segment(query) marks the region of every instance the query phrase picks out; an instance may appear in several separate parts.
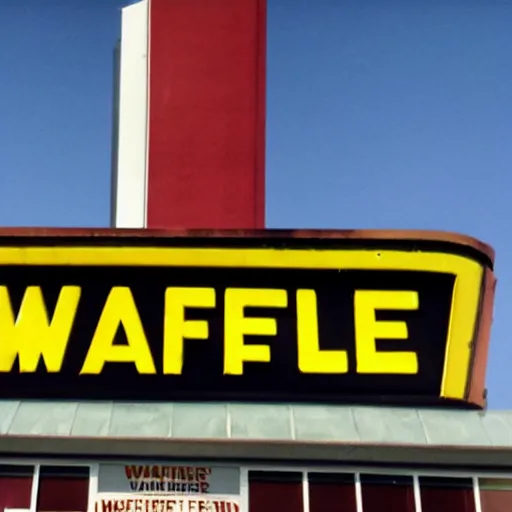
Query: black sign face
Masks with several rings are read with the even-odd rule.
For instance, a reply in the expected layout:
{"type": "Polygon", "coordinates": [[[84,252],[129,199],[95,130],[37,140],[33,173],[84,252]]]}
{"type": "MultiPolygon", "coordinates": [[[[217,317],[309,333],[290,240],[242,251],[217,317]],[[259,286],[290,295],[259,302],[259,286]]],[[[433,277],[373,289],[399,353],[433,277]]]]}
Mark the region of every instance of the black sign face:
{"type": "Polygon", "coordinates": [[[465,399],[472,352],[460,340],[474,337],[483,272],[481,263],[454,254],[340,250],[321,251],[299,250],[168,248],[70,247],[56,248],[0,248],[5,265],[0,266],[0,395],[4,397],[171,400],[223,400],[432,403],[442,398],[465,399]],[[469,328],[461,327],[460,308],[475,319],[469,328]],[[455,288],[470,295],[456,300],[455,288]]]}

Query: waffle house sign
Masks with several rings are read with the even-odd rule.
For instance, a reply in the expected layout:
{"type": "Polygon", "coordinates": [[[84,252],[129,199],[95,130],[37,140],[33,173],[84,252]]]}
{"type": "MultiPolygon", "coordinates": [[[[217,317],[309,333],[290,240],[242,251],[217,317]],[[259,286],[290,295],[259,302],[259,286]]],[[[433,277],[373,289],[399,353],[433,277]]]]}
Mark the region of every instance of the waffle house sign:
{"type": "Polygon", "coordinates": [[[494,286],[492,250],[469,238],[427,233],[345,232],[262,232],[251,234],[210,234],[155,236],[150,232],[116,235],[112,232],[53,234],[48,233],[0,237],[0,396],[5,397],[171,400],[311,401],[373,403],[453,403],[484,406],[484,379],[494,286]]]}

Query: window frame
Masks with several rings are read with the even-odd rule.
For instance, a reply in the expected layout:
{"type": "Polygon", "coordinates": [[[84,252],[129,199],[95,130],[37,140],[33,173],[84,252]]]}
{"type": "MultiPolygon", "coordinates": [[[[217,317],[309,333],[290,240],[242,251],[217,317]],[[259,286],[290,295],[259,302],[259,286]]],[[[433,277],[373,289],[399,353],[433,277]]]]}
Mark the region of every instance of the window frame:
{"type": "Polygon", "coordinates": [[[89,467],[89,474],[88,505],[87,512],[94,512],[94,505],[96,498],[99,466],[99,462],[83,461],[79,461],[71,459],[39,459],[25,458],[21,459],[9,458],[0,458],[0,464],[31,466],[33,467],[30,505],[27,512],[37,512],[37,506],[41,466],[89,467]]]}

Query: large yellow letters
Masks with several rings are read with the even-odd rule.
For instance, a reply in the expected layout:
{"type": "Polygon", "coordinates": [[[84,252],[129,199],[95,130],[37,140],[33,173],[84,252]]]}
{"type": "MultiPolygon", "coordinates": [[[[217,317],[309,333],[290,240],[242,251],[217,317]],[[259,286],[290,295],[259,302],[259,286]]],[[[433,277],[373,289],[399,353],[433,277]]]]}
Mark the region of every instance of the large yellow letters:
{"type": "Polygon", "coordinates": [[[79,302],[81,291],[80,287],[74,286],[64,286],[60,292],[52,319],[49,319],[41,288],[37,286],[30,286],[26,289],[16,320],[13,312],[8,290],[6,286],[0,286],[0,372],[8,372],[12,370],[15,360],[18,355],[20,372],[25,373],[35,372],[42,357],[48,372],[55,373],[60,371],[63,363],[67,345],[79,302]]]}
{"type": "Polygon", "coordinates": [[[245,289],[227,288],[225,294],[225,318],[224,327],[225,331],[224,338],[225,343],[224,350],[224,374],[235,375],[243,375],[243,362],[270,362],[271,354],[269,345],[244,345],[244,336],[248,335],[265,336],[275,336],[277,332],[277,321],[272,318],[255,318],[245,317],[244,312],[245,307],[262,307],[283,308],[287,307],[287,290],[271,289],[245,289]]]}
{"type": "Polygon", "coordinates": [[[156,369],[153,359],[133,296],[129,288],[125,287],[113,287],[110,292],[100,318],[88,352],[80,374],[100,374],[106,362],[129,362],[134,363],[137,370],[140,374],[156,374],[156,369]],[[114,338],[121,324],[124,328],[127,340],[127,345],[114,345],[114,338]]]}
{"type": "Polygon", "coordinates": [[[407,339],[408,335],[407,323],[400,321],[376,321],[375,310],[416,310],[419,306],[419,300],[417,291],[382,291],[356,290],[354,298],[354,307],[356,346],[357,372],[369,374],[416,374],[418,370],[417,353],[410,351],[378,352],[376,346],[376,339],[407,339]]]}
{"type": "Polygon", "coordinates": [[[203,320],[185,320],[185,308],[215,308],[215,290],[211,288],[167,288],[165,296],[164,340],[163,357],[163,374],[181,374],[183,367],[183,347],[184,339],[207,339],[209,334],[208,323],[203,320]]]}
{"type": "MultiPolygon", "coordinates": [[[[25,291],[18,314],[14,314],[7,286],[0,286],[0,372],[11,372],[18,358],[21,373],[35,372],[41,359],[50,373],[61,371],[81,295],[81,288],[77,286],[65,286],[61,289],[53,314],[48,314],[41,288],[37,286],[29,286],[25,291]]],[[[356,372],[362,374],[416,374],[418,370],[418,357],[416,352],[409,350],[385,352],[377,350],[376,339],[408,340],[408,328],[405,321],[377,321],[376,310],[417,310],[419,306],[418,291],[356,290],[354,296],[354,315],[356,362],[356,372]]],[[[100,374],[106,362],[133,363],[140,374],[156,374],[156,367],[132,293],[128,287],[113,287],[109,293],[80,373],[85,374],[100,374]],[[119,327],[124,328],[128,344],[122,345],[113,344],[119,327]]],[[[244,336],[276,336],[277,319],[245,316],[245,307],[288,308],[287,290],[281,289],[261,289],[227,288],[225,293],[224,316],[224,375],[243,375],[244,362],[271,362],[271,350],[268,344],[245,344],[244,336]]],[[[214,288],[184,287],[171,287],[166,289],[163,325],[163,374],[180,376],[183,370],[185,339],[205,340],[209,338],[209,327],[206,320],[186,320],[186,308],[216,308],[216,293],[214,288]]],[[[318,374],[342,374],[349,372],[347,350],[320,350],[316,291],[312,289],[298,289],[296,295],[298,366],[301,373],[318,374]]]]}

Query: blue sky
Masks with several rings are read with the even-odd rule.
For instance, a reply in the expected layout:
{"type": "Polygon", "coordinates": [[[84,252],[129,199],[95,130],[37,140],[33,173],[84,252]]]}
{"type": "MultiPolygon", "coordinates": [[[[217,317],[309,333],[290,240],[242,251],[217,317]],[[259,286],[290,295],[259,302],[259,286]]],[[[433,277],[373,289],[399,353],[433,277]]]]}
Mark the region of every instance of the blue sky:
{"type": "MultiPolygon", "coordinates": [[[[512,213],[512,0],[268,0],[267,209],[267,227],[328,228],[411,228],[449,230],[473,235],[493,245],[497,253],[496,271],[499,279],[488,374],[490,407],[512,409],[512,340],[509,334],[512,324],[512,241],[509,233],[512,213]]],[[[0,226],[107,226],[109,221],[112,75],[112,50],[120,32],[120,8],[130,2],[116,0],[2,0],[0,8],[0,226]]]]}

